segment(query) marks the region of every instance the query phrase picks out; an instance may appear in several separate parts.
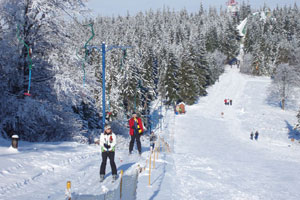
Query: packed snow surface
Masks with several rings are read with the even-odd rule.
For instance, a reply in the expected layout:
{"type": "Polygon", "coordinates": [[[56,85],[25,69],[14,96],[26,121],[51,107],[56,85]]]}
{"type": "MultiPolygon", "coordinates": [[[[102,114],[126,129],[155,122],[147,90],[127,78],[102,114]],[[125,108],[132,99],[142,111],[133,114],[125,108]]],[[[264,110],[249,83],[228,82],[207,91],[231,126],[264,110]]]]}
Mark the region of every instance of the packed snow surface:
{"type": "Polygon", "coordinates": [[[254,77],[240,74],[237,69],[228,67],[217,83],[208,90],[208,96],[201,98],[197,104],[186,108],[187,112],[185,115],[168,116],[165,120],[168,128],[161,133],[169,142],[172,153],[162,155],[160,160],[156,163],[156,170],[152,170],[152,182],[151,187],[145,187],[148,183],[148,176],[140,177],[137,194],[137,199],[157,199],[218,200],[222,199],[231,200],[259,200],[273,200],[286,199],[293,200],[300,199],[300,143],[291,143],[290,138],[293,134],[292,126],[296,121],[296,112],[289,110],[283,111],[278,107],[268,106],[268,92],[271,81],[269,77],[254,77]],[[257,130],[259,134],[258,140],[250,140],[250,133],[257,130]],[[224,105],[224,98],[232,99],[232,106],[224,105]]]}
{"type": "MultiPolygon", "coordinates": [[[[274,200],[286,199],[293,200],[300,199],[300,145],[297,140],[291,142],[290,138],[298,134],[292,128],[296,120],[296,110],[287,110],[283,111],[275,104],[270,104],[269,91],[271,80],[267,77],[256,77],[240,74],[238,69],[227,67],[225,72],[220,78],[219,82],[208,89],[208,95],[200,99],[196,105],[186,107],[187,113],[183,115],[175,115],[172,109],[162,108],[163,118],[154,120],[156,127],[155,131],[166,143],[161,142],[161,153],[155,155],[155,166],[151,165],[151,174],[149,186],[149,161],[145,164],[150,154],[148,137],[142,136],[143,153],[141,157],[134,155],[128,155],[129,137],[119,136],[115,159],[119,171],[124,169],[123,192],[122,199],[135,199],[142,200],[157,199],[218,200],[222,199],[229,200],[274,200]],[[146,167],[138,178],[138,183],[129,177],[134,177],[137,165],[146,167]],[[259,134],[258,140],[250,140],[250,133],[257,130],[259,134]],[[224,98],[232,99],[232,105],[224,105],[224,98]],[[169,144],[170,153],[167,146],[162,144],[169,144]]],[[[107,166],[107,173],[105,183],[99,183],[99,168],[101,160],[100,149],[98,145],[87,145],[70,142],[52,143],[34,143],[20,142],[18,150],[12,149],[8,141],[0,139],[0,200],[53,199],[65,199],[66,181],[71,181],[72,185],[71,189],[72,199],[119,199],[119,181],[111,183],[111,173],[108,161],[107,166]]],[[[159,116],[158,111],[154,109],[153,116],[159,116]]]]}

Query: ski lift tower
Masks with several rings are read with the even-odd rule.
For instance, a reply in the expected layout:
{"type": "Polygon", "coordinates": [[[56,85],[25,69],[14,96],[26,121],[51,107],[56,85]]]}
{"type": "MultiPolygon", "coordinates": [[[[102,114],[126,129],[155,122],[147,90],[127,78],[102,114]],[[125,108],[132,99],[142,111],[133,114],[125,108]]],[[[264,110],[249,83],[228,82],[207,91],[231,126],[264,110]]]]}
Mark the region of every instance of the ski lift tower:
{"type": "Polygon", "coordinates": [[[237,17],[238,15],[239,8],[238,7],[238,3],[234,0],[228,0],[227,4],[226,2],[227,6],[227,9],[230,14],[234,17],[237,17]]]}

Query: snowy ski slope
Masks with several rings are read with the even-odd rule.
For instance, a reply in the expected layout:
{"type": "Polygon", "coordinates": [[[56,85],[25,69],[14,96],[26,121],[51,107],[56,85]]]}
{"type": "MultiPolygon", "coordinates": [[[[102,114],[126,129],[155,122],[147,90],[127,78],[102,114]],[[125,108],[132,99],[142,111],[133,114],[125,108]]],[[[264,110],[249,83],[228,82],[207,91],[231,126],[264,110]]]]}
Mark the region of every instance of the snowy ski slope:
{"type": "Polygon", "coordinates": [[[268,89],[272,81],[266,77],[254,77],[240,74],[236,68],[227,67],[226,71],[217,83],[208,90],[208,96],[204,97],[195,105],[187,107],[186,115],[176,116],[175,119],[169,116],[168,130],[162,132],[172,145],[174,139],[173,153],[164,155],[164,160],[159,161],[152,175],[152,186],[144,188],[147,183],[147,176],[140,177],[138,186],[137,199],[159,199],[218,200],[222,199],[231,200],[268,200],[283,200],[287,199],[292,200],[300,199],[300,144],[289,140],[289,133],[293,132],[290,127],[296,122],[296,112],[291,110],[283,111],[278,107],[273,107],[267,104],[268,89]],[[260,133],[258,141],[249,139],[250,132],[256,130],[260,133]],[[233,106],[224,106],[225,97],[233,100],[233,106]],[[223,118],[221,112],[225,113],[223,118]]]}
{"type": "MultiPolygon", "coordinates": [[[[129,139],[119,135],[115,159],[119,173],[122,168],[125,172],[123,195],[124,200],[136,199],[140,200],[157,199],[218,200],[222,199],[229,200],[259,200],[300,199],[300,145],[297,140],[293,144],[290,140],[294,133],[291,127],[296,121],[296,110],[283,111],[278,107],[268,104],[268,93],[271,80],[266,77],[256,77],[240,74],[236,68],[227,67],[225,73],[220,77],[220,81],[208,89],[208,95],[200,99],[198,103],[188,107],[185,115],[174,115],[173,110],[164,110],[163,126],[155,131],[170,144],[171,153],[164,152],[160,153],[151,174],[151,185],[149,186],[148,168],[138,176],[137,189],[134,180],[134,176],[137,163],[143,165],[149,154],[149,143],[143,135],[143,154],[141,158],[135,155],[128,156],[128,147],[129,139]],[[248,139],[250,132],[256,130],[260,133],[258,141],[248,139]],[[229,98],[233,100],[233,106],[224,106],[224,98],[229,98]]],[[[99,184],[100,148],[94,145],[86,145],[69,142],[53,143],[34,143],[20,142],[19,152],[9,148],[10,143],[0,138],[0,200],[22,200],[65,199],[66,182],[70,180],[72,184],[72,199],[84,200],[91,199],[119,199],[119,184],[112,184],[109,180],[111,174],[109,163],[107,163],[107,181],[103,184],[99,184]]]]}

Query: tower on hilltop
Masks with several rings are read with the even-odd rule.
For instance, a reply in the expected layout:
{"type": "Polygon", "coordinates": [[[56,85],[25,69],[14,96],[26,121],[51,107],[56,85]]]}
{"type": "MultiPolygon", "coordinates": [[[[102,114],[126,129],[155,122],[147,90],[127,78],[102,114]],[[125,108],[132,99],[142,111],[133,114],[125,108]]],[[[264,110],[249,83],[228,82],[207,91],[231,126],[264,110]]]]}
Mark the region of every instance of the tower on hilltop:
{"type": "Polygon", "coordinates": [[[227,9],[229,13],[233,16],[238,16],[239,6],[238,8],[238,3],[234,0],[228,0],[227,4],[226,2],[227,6],[227,9]]]}

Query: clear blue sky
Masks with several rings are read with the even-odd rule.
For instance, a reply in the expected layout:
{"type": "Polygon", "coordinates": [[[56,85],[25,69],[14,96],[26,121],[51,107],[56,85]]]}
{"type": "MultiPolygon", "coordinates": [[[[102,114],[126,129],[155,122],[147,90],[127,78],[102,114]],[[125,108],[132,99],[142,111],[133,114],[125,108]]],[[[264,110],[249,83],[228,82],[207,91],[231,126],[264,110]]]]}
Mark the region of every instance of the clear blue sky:
{"type": "MultiPolygon", "coordinates": [[[[201,1],[205,9],[210,6],[214,6],[218,8],[222,7],[226,7],[226,2],[229,0],[168,0],[89,0],[88,7],[92,9],[95,13],[97,15],[105,16],[109,16],[126,15],[127,11],[132,15],[136,14],[137,12],[142,11],[149,10],[151,7],[154,11],[159,8],[163,8],[164,5],[172,9],[179,10],[185,8],[190,12],[197,12],[200,6],[201,1]]],[[[243,0],[246,2],[248,1],[253,8],[258,8],[263,7],[264,3],[269,7],[273,8],[277,5],[281,6],[286,5],[292,5],[298,1],[297,5],[300,6],[300,0],[243,0]]],[[[237,2],[242,2],[242,0],[237,0],[237,2]]]]}

